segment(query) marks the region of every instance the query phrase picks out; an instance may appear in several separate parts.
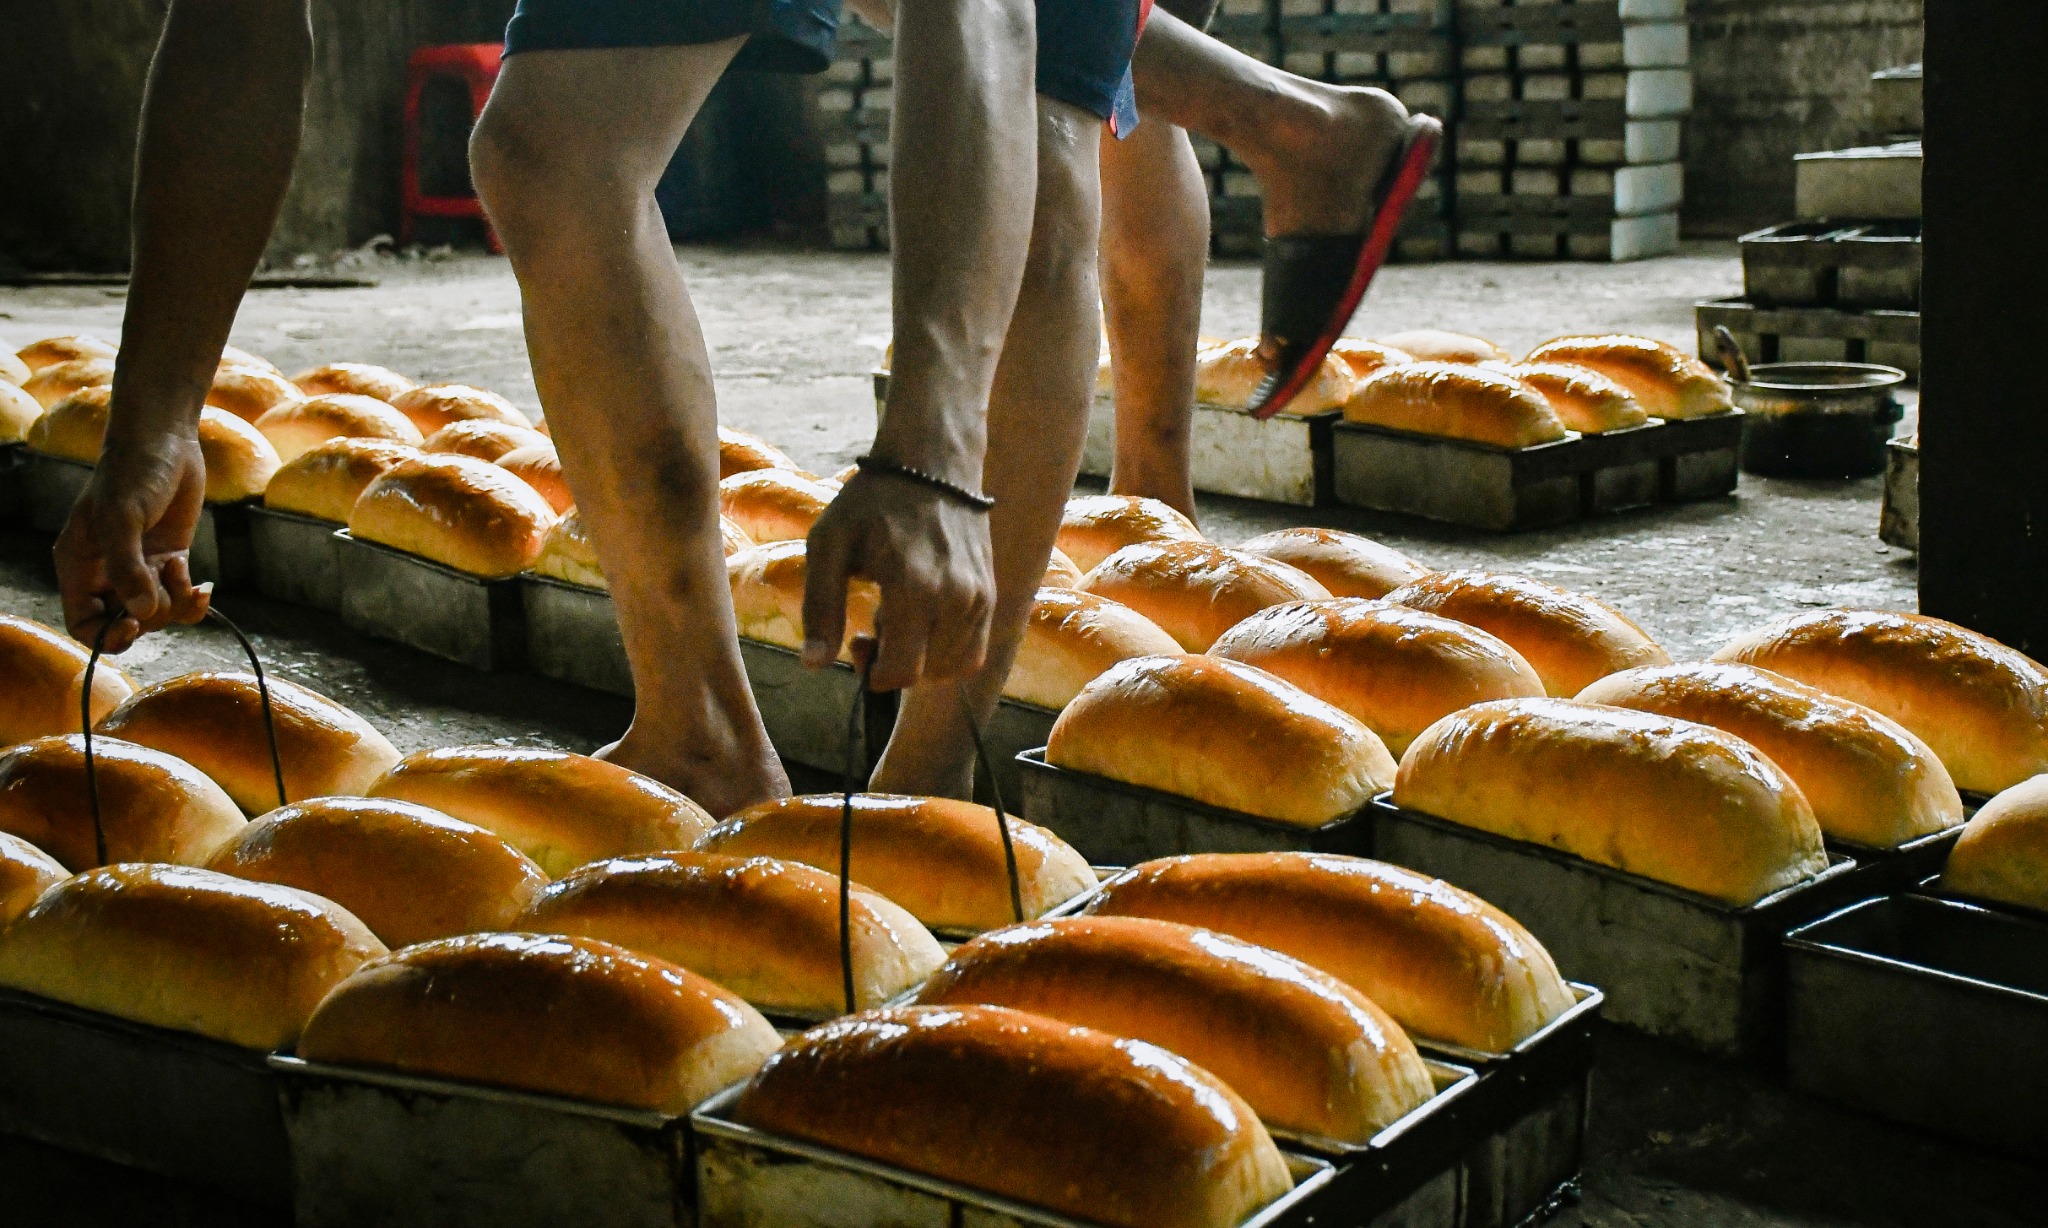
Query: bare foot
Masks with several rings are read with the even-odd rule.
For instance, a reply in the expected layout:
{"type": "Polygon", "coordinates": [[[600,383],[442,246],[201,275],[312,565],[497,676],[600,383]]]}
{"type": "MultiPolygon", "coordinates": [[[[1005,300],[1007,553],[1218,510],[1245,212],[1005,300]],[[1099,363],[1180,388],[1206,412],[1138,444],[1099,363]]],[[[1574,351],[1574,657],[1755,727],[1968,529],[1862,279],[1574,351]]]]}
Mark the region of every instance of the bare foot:
{"type": "Polygon", "coordinates": [[[1403,103],[1382,89],[1322,85],[1316,91],[1320,121],[1276,125],[1257,170],[1263,191],[1265,231],[1269,236],[1355,234],[1367,229],[1372,219],[1375,194],[1406,142],[1413,124],[1403,103]]]}
{"type": "Polygon", "coordinates": [[[771,748],[763,746],[758,754],[748,755],[735,750],[729,757],[683,752],[674,738],[658,739],[638,735],[637,728],[630,728],[623,738],[596,751],[593,756],[641,773],[682,792],[716,818],[721,819],[749,805],[790,796],[791,790],[785,770],[771,748]]]}

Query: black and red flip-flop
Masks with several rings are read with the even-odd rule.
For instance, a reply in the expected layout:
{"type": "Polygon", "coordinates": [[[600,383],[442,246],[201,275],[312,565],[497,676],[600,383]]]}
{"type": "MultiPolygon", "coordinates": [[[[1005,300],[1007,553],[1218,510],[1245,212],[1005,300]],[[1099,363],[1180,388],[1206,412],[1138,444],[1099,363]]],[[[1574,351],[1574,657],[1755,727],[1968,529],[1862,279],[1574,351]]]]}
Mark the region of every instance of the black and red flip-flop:
{"type": "Polygon", "coordinates": [[[1359,235],[1269,237],[1264,247],[1261,353],[1273,366],[1247,407],[1261,421],[1276,414],[1307,386],[1353,316],[1373,278],[1387,258],[1404,214],[1425,180],[1442,136],[1441,125],[1427,117],[1414,117],[1405,145],[1382,184],[1370,229],[1359,235]]]}

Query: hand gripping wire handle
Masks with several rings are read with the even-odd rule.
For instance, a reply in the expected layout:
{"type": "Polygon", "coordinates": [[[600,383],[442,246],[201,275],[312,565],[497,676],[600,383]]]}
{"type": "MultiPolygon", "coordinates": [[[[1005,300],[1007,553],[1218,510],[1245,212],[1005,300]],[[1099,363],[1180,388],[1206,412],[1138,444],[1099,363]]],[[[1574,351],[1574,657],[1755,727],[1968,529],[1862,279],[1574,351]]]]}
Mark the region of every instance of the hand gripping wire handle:
{"type": "MultiPolygon", "coordinates": [[[[92,685],[97,666],[103,653],[106,636],[121,614],[115,612],[107,618],[95,638],[81,682],[81,726],[88,796],[94,828],[96,865],[108,864],[108,853],[96,775],[91,708],[92,685]]],[[[287,795],[282,770],[272,704],[263,668],[252,643],[236,624],[217,608],[209,607],[206,617],[220,623],[234,636],[247,656],[257,683],[279,805],[287,804],[287,795]]]]}
{"type": "MultiPolygon", "coordinates": [[[[850,920],[850,870],[854,798],[862,783],[867,757],[864,714],[876,644],[871,636],[858,636],[851,646],[859,685],[848,716],[840,833],[839,890],[839,924],[840,958],[845,1009],[849,1015],[858,1009],[853,965],[850,920]]],[[[1024,920],[1018,864],[997,777],[988,756],[979,722],[975,718],[963,684],[957,692],[962,715],[972,739],[978,764],[989,779],[994,813],[1004,853],[1013,918],[1020,923],[1024,920]]]]}

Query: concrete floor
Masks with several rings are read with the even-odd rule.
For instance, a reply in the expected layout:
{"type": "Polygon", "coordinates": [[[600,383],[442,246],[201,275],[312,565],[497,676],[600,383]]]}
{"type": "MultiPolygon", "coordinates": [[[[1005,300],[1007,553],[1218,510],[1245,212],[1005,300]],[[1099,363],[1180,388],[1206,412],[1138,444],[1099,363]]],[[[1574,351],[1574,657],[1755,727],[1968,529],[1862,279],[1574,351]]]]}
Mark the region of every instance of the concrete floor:
{"type": "MultiPolygon", "coordinates": [[[[1704,1225],[1720,1228],[2048,1224],[2036,1171],[1791,1096],[1769,1080],[1615,1032],[1598,1066],[1585,1200],[1555,1222],[1597,1228],[1704,1225]]],[[[1631,614],[1681,658],[1704,654],[1739,629],[1806,605],[1914,606],[1912,558],[1877,542],[1878,482],[1799,483],[1745,478],[1735,498],[1591,521],[1564,530],[1501,537],[1340,509],[1283,510],[1235,500],[1204,499],[1205,527],[1224,543],[1286,524],[1323,523],[1365,531],[1434,564],[1508,567],[1602,596],[1631,614]]],[[[889,332],[885,257],[688,248],[681,253],[718,365],[723,421],[758,432],[825,473],[844,465],[868,439],[873,415],[868,372],[889,332]]],[[[418,377],[478,382],[538,410],[520,339],[518,292],[503,261],[477,256],[436,263],[377,263],[375,288],[252,292],[232,339],[291,370],[338,358],[380,362],[418,377]]],[[[405,748],[493,741],[587,750],[617,735],[629,714],[625,703],[569,686],[482,676],[363,638],[330,620],[243,594],[222,593],[221,604],[251,632],[272,669],[351,704],[405,748]]],[[[1387,269],[1353,329],[1364,336],[1426,325],[1479,332],[1518,350],[1560,333],[1624,328],[1691,345],[1691,301],[1735,292],[1741,276],[1731,245],[1628,266],[1464,264],[1387,269]]],[[[276,1219],[218,1197],[17,1141],[0,1140],[0,1223],[240,1225],[276,1219]]],[[[0,335],[16,343],[78,329],[117,336],[122,292],[97,286],[0,289],[0,335]]],[[[55,620],[46,540],[22,531],[0,533],[0,610],[55,620]]],[[[144,681],[239,659],[226,633],[203,627],[153,638],[121,662],[144,681]]],[[[1231,337],[1256,328],[1257,269],[1232,264],[1213,270],[1204,329],[1231,337]]]]}

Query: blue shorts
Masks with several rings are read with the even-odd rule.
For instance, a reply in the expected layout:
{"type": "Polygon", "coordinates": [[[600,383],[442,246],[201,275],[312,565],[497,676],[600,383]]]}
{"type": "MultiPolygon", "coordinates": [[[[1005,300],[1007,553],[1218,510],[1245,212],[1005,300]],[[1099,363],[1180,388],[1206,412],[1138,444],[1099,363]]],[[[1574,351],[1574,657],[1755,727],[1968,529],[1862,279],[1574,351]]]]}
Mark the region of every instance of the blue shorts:
{"type": "MultiPolygon", "coordinates": [[[[702,44],[747,37],[732,67],[749,70],[797,73],[821,72],[830,62],[840,18],[840,0],[519,0],[506,34],[506,51],[605,49],[702,44]]],[[[1145,0],[1036,0],[1038,42],[1036,76],[1039,93],[1090,111],[1125,134],[1135,121],[1128,67],[1148,4],[1145,0]]]]}

